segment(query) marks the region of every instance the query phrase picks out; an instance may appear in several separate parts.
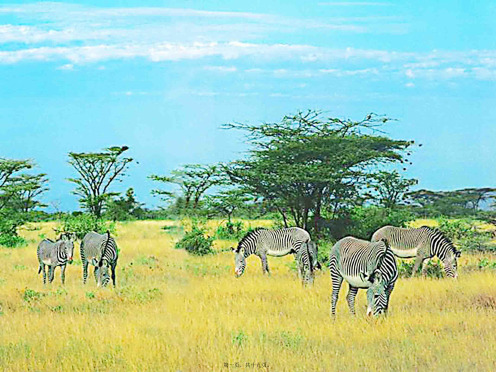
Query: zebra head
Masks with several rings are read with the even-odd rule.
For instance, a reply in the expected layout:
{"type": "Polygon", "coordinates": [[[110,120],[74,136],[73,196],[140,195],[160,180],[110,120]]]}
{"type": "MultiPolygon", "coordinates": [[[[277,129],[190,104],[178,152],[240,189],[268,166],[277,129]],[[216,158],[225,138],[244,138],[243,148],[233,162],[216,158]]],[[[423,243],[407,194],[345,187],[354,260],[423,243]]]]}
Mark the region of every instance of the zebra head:
{"type": "Polygon", "coordinates": [[[96,269],[97,287],[101,287],[99,286],[105,287],[108,283],[110,279],[109,273],[108,272],[109,266],[107,260],[103,259],[98,263],[98,265],[96,269]]]}
{"type": "Polygon", "coordinates": [[[458,276],[457,271],[457,260],[461,255],[461,251],[456,250],[453,246],[452,250],[447,252],[443,260],[444,267],[445,273],[447,277],[455,278],[455,280],[458,276]]]}
{"type": "Polygon", "coordinates": [[[73,236],[69,233],[63,233],[58,239],[62,241],[62,245],[65,255],[66,253],[67,260],[69,264],[72,264],[73,260],[73,255],[74,247],[73,236]]]}
{"type": "Polygon", "coordinates": [[[367,304],[368,302],[367,314],[368,316],[372,315],[376,316],[387,312],[389,298],[386,288],[387,284],[383,278],[381,271],[379,269],[375,269],[371,275],[364,274],[364,278],[365,276],[367,280],[373,284],[367,289],[367,304]]]}
{"type": "Polygon", "coordinates": [[[231,248],[235,255],[235,277],[239,277],[243,274],[246,267],[246,259],[244,254],[245,252],[244,248],[243,248],[238,245],[237,249],[233,247],[231,248]]]}

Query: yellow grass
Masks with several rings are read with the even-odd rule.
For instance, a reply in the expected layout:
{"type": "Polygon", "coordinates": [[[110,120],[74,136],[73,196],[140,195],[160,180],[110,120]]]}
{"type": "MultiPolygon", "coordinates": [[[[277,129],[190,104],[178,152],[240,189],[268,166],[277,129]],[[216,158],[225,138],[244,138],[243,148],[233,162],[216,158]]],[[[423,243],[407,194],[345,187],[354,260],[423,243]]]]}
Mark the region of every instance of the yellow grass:
{"type": "MultiPolygon", "coordinates": [[[[366,319],[364,292],[357,299],[357,317],[351,317],[347,311],[344,285],[338,305],[338,318],[333,322],[329,317],[330,280],[327,270],[319,274],[313,288],[305,290],[288,266],[292,257],[268,258],[273,276],[263,277],[258,258],[249,258],[246,274],[238,280],[233,277],[233,256],[229,251],[200,259],[173,248],[176,236],[164,232],[160,227],[173,222],[146,221],[119,224],[117,239],[121,252],[117,275],[117,289],[97,289],[93,279],[83,287],[81,265],[68,266],[66,287],[61,287],[58,268],[54,283],[46,288],[37,274],[36,245],[40,232],[51,236],[52,224],[43,224],[39,231],[23,231],[23,235],[33,240],[25,249],[0,249],[0,370],[18,371],[119,370],[149,371],[258,370],[285,371],[374,371],[445,370],[488,371],[496,369],[496,272],[473,269],[479,257],[466,255],[460,260],[461,271],[459,280],[399,279],[391,300],[390,313],[386,319],[366,319]]],[[[216,242],[216,248],[228,247],[232,242],[216,242]]]]}

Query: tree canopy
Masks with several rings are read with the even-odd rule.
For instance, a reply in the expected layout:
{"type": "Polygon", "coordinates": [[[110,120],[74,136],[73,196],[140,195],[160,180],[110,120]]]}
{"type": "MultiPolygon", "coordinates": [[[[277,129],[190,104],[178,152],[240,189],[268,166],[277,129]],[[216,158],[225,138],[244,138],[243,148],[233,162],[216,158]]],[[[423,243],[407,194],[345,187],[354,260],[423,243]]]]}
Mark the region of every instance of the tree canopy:
{"type": "Polygon", "coordinates": [[[101,217],[102,213],[107,202],[114,196],[119,194],[110,191],[110,187],[113,183],[121,181],[127,169],[128,165],[134,159],[122,156],[129,148],[126,146],[119,147],[115,146],[96,153],[81,153],[69,152],[69,161],[80,177],[68,179],[77,185],[73,193],[79,196],[81,206],[96,217],[101,217]]]}
{"type": "Polygon", "coordinates": [[[384,164],[403,161],[403,153],[414,141],[394,140],[384,135],[380,128],[391,120],[386,117],[370,114],[360,121],[355,121],[324,117],[322,113],[314,111],[307,111],[284,117],[279,123],[245,124],[227,124],[225,128],[243,130],[252,146],[248,158],[233,162],[225,168],[231,179],[247,192],[270,202],[278,209],[286,223],[289,217],[293,219],[294,224],[307,229],[311,227],[318,230],[323,210],[334,216],[342,208],[350,204],[361,203],[362,199],[361,192],[378,167],[384,164]]]}

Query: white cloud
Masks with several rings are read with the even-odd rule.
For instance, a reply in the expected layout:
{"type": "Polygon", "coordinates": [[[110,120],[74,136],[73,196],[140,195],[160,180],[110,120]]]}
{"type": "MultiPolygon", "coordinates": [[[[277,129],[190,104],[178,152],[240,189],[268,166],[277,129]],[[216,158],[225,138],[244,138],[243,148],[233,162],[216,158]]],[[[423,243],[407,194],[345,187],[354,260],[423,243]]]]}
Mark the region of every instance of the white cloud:
{"type": "Polygon", "coordinates": [[[64,65],[63,65],[57,68],[59,70],[74,70],[74,65],[72,64],[66,64],[64,65]]]}

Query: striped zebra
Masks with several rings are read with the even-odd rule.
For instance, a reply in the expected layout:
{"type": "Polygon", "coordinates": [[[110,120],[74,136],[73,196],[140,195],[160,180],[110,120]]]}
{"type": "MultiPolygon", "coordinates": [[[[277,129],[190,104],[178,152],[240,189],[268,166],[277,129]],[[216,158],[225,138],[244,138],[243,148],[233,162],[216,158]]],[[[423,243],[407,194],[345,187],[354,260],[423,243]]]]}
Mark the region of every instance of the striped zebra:
{"type": "Polygon", "coordinates": [[[40,242],[37,248],[37,256],[39,263],[38,275],[43,271],[43,283],[46,284],[46,273],[45,266],[48,266],[48,274],[50,283],[53,281],[55,268],[60,265],[61,269],[61,280],[63,285],[65,282],[65,271],[67,262],[72,264],[74,247],[73,238],[69,233],[63,233],[56,242],[49,239],[45,239],[40,242]]]}
{"type": "Polygon", "coordinates": [[[290,254],[294,254],[297,262],[299,275],[304,283],[313,283],[313,272],[316,265],[317,257],[317,247],[315,244],[309,245],[311,241],[309,233],[303,229],[295,227],[274,230],[262,229],[262,228],[251,231],[242,238],[237,247],[232,249],[235,254],[235,274],[238,278],[243,274],[246,267],[246,258],[253,254],[257,255],[261,260],[263,273],[270,274],[267,260],[267,256],[281,257],[290,254]]]}
{"type": "Polygon", "coordinates": [[[349,290],[347,296],[347,300],[351,313],[355,315],[355,298],[359,289],[367,289],[367,300],[368,304],[367,315],[377,315],[387,312],[390,295],[393,290],[398,274],[395,258],[386,240],[373,243],[351,237],[345,237],[337,242],[330,250],[329,264],[332,283],[331,316],[335,316],[337,302],[340,288],[344,279],[349,285],[349,290]]]}
{"type": "Polygon", "coordinates": [[[446,277],[457,278],[457,259],[462,253],[456,249],[453,244],[441,231],[425,226],[418,228],[401,228],[390,226],[384,226],[376,231],[372,237],[372,241],[377,241],[384,238],[387,239],[393,252],[397,257],[404,258],[411,258],[415,257],[415,262],[412,274],[413,277],[418,271],[421,264],[422,266],[422,271],[425,275],[426,265],[429,259],[436,256],[443,262],[446,277]]]}
{"type": "Polygon", "coordinates": [[[81,243],[80,248],[81,257],[83,268],[83,284],[85,284],[88,276],[88,265],[91,263],[94,267],[94,273],[97,286],[106,286],[110,279],[108,273],[108,269],[110,265],[113,285],[115,288],[115,270],[118,258],[118,249],[115,240],[110,236],[110,232],[108,231],[104,234],[99,234],[95,232],[90,232],[86,234],[81,243]]]}

